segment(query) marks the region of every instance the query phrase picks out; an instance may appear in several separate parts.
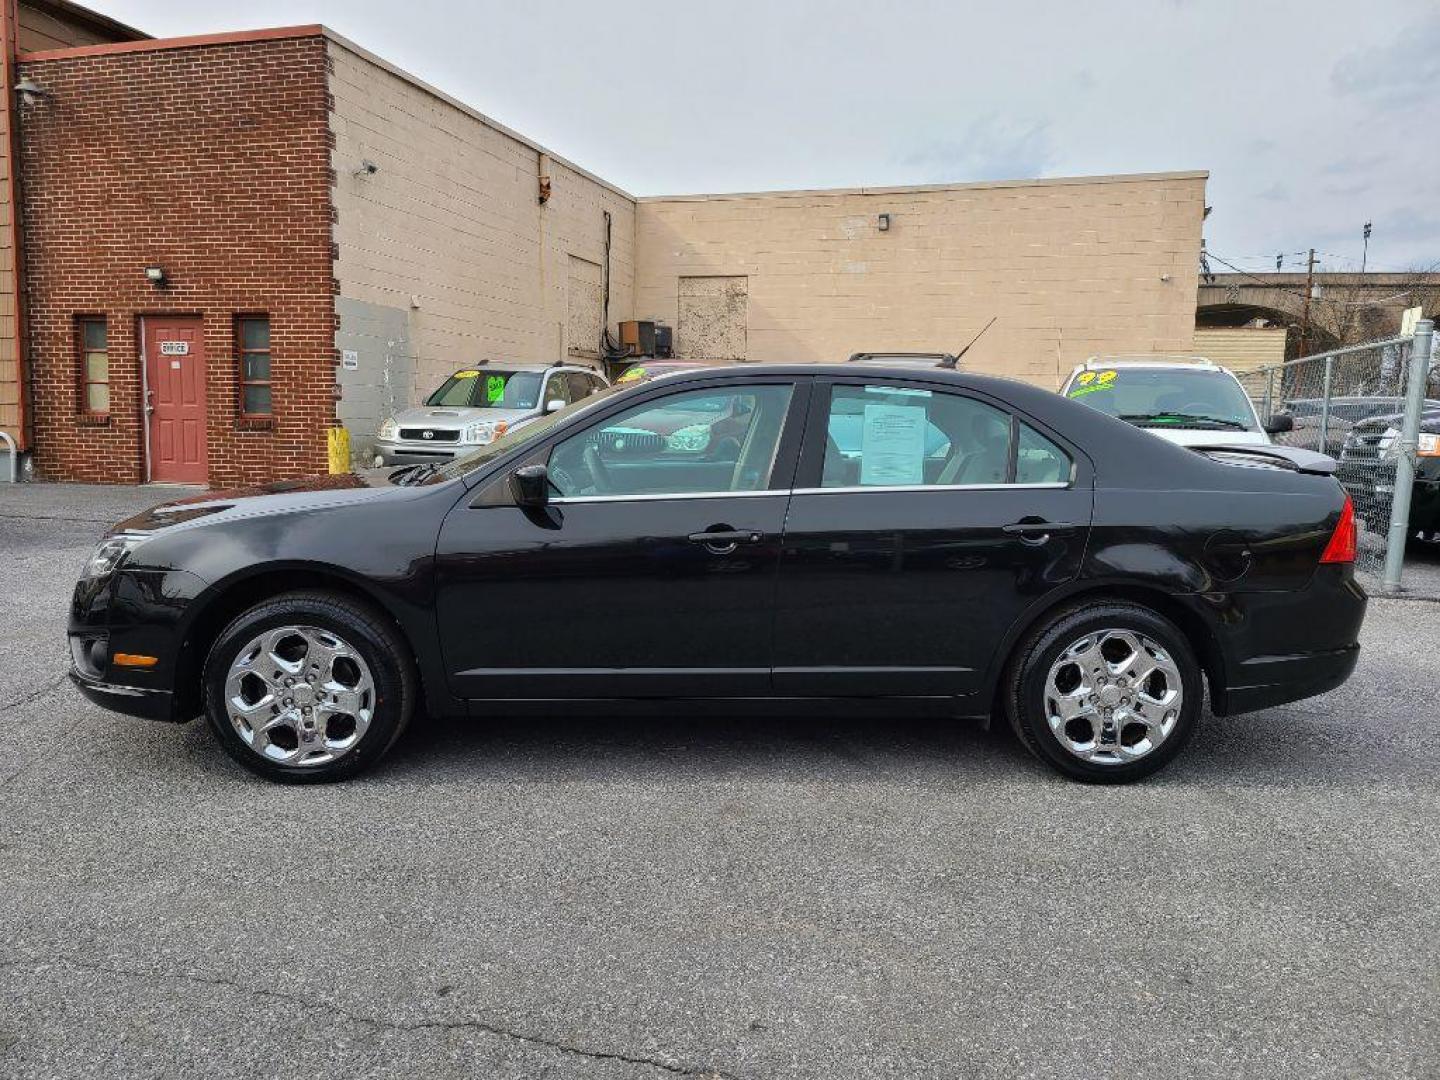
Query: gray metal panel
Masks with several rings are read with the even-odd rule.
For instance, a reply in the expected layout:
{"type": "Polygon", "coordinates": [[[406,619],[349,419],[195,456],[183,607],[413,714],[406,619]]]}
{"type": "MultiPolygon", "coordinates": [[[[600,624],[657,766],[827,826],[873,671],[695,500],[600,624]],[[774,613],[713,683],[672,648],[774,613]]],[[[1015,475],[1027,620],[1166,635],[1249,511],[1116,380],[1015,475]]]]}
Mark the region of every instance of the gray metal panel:
{"type": "Polygon", "coordinates": [[[336,307],[340,324],[335,337],[342,359],[337,378],[343,392],[336,413],[350,433],[353,458],[357,464],[368,465],[373,455],[373,440],[381,421],[413,403],[416,363],[410,346],[409,309],[384,306],[337,296],[336,307]],[[353,353],[354,369],[345,366],[353,353]]]}

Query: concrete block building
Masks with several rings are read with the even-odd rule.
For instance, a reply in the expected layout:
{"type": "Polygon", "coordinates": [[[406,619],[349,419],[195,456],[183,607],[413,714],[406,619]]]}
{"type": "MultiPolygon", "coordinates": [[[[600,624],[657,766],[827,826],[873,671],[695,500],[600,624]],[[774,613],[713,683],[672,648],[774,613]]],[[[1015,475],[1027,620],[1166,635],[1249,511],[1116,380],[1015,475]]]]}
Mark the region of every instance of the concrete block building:
{"type": "Polygon", "coordinates": [[[994,315],[998,320],[966,365],[1049,384],[1089,354],[1191,351],[1205,174],[1187,173],[917,187],[638,199],[318,25],[157,40],[60,0],[0,0],[9,103],[0,164],[0,427],[21,442],[39,476],[63,480],[245,484],[325,470],[328,429],[346,426],[360,455],[384,415],[421,398],[454,369],[483,360],[600,362],[602,337],[625,318],[655,319],[673,326],[678,356],[722,360],[835,360],[857,350],[956,349],[994,315]]]}

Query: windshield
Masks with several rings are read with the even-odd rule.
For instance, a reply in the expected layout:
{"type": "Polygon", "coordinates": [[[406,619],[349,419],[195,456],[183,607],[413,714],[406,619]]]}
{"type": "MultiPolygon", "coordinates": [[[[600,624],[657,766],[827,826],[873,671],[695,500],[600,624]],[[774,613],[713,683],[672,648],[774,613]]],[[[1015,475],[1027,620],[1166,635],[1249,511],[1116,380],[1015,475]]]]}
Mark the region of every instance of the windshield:
{"type": "Polygon", "coordinates": [[[440,482],[461,476],[505,454],[527,442],[542,435],[559,421],[607,401],[609,397],[628,388],[624,387],[609,387],[600,390],[555,412],[547,414],[513,428],[492,442],[478,447],[471,453],[457,457],[439,467],[427,478],[426,483],[440,482]]]}
{"type": "Polygon", "coordinates": [[[1065,395],[1100,411],[1144,427],[1207,428],[1258,431],[1253,409],[1241,386],[1233,377],[1222,371],[1179,368],[1118,368],[1083,371],[1073,376],[1065,395]]]}
{"type": "Polygon", "coordinates": [[[458,371],[426,400],[426,405],[471,408],[534,409],[537,405],[541,381],[541,373],[532,371],[510,371],[487,368],[458,371]]]}

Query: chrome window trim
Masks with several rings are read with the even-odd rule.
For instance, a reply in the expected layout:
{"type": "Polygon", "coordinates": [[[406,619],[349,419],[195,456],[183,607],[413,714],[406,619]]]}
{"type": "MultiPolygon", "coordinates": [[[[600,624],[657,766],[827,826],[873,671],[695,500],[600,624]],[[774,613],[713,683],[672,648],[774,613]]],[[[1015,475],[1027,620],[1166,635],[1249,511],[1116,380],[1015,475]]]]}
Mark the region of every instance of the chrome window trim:
{"type": "Polygon", "coordinates": [[[1067,489],[1073,486],[1073,482],[1048,482],[1044,483],[1009,483],[940,485],[936,484],[853,486],[843,486],[794,489],[791,493],[795,495],[824,495],[842,493],[888,493],[903,492],[908,493],[944,491],[1015,490],[1052,490],[1067,489]]]}
{"type": "Polygon", "coordinates": [[[557,497],[549,498],[548,503],[554,505],[617,502],[638,502],[732,498],[751,498],[767,496],[820,495],[847,493],[911,493],[927,491],[1034,490],[1057,490],[1070,488],[1074,484],[1066,482],[1041,483],[934,485],[862,486],[815,488],[771,489],[752,491],[718,491],[683,493],[666,493],[557,497]]]}
{"type": "Polygon", "coordinates": [[[586,503],[677,500],[691,500],[725,498],[751,498],[765,496],[787,496],[793,493],[788,489],[766,489],[750,491],[725,491],[627,494],[584,496],[553,496],[547,502],[552,505],[586,503]]]}

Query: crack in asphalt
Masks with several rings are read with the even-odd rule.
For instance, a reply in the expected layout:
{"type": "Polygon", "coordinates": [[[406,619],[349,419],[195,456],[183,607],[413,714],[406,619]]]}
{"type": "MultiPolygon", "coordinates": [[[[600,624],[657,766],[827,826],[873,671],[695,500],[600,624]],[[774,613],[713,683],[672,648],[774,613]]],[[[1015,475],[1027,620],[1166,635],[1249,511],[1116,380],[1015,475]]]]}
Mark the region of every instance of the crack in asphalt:
{"type": "Polygon", "coordinates": [[[44,515],[19,512],[7,512],[7,518],[15,520],[53,521],[110,526],[115,524],[115,519],[97,519],[85,517],[76,517],[65,515],[44,515]]]}
{"type": "MultiPolygon", "coordinates": [[[[406,1022],[354,1013],[332,1002],[318,1000],[281,990],[250,986],[233,979],[182,972],[135,969],[99,965],[68,958],[58,958],[50,962],[97,974],[138,979],[180,981],[229,989],[239,993],[267,998],[312,1009],[318,1008],[353,1023],[402,1032],[472,1030],[496,1037],[590,1059],[650,1067],[674,1076],[691,1077],[701,1080],[740,1080],[735,1075],[711,1068],[688,1067],[655,1057],[587,1047],[477,1019],[406,1022]]],[[[49,965],[9,961],[0,963],[0,969],[31,967],[38,971],[49,965]]]]}
{"type": "Polygon", "coordinates": [[[0,712],[1,712],[33,702],[60,688],[68,680],[68,673],[63,672],[38,688],[9,701],[0,703],[0,712]]]}

